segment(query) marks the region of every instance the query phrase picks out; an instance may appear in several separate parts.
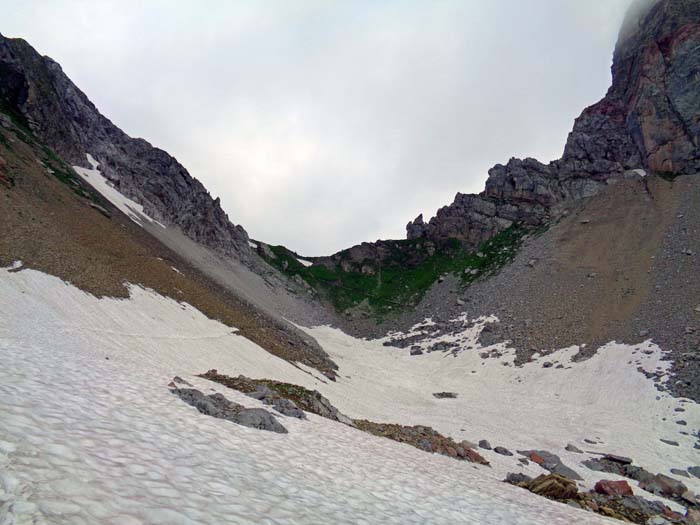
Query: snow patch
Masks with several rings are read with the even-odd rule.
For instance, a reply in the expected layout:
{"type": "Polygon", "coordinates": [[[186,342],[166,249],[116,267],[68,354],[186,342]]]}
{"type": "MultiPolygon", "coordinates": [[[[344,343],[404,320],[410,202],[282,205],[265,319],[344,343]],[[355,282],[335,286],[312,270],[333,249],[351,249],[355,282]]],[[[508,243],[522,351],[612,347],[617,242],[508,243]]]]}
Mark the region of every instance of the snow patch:
{"type": "Polygon", "coordinates": [[[313,262],[299,258],[297,258],[297,261],[303,265],[303,266],[308,267],[314,264],[313,263],[313,262]]]}
{"type": "MultiPolygon", "coordinates": [[[[180,523],[303,523],[336,522],[528,524],[616,523],[611,520],[550,501],[491,478],[487,468],[424,452],[310,414],[306,421],[283,417],[289,435],[266,433],[202,415],[169,393],[166,385],[176,373],[204,392],[221,392],[231,400],[249,406],[262,406],[258,401],[192,375],[216,367],[221,373],[283,378],[301,384],[317,383],[307,373],[273,356],[220,323],[207,318],[195,309],[136,286],[130,286],[130,299],[98,299],[58,279],[32,270],[16,273],[0,270],[0,451],[0,516],[10,523],[148,523],[154,525],[180,523]]],[[[390,367],[374,370],[374,366],[400,362],[398,353],[369,342],[358,350],[363,357],[377,355],[364,366],[352,356],[359,343],[327,328],[313,329],[342,359],[341,370],[364,370],[368,379],[359,378],[352,393],[359,407],[391,402],[394,391],[388,388],[384,400],[373,399],[380,384],[364,393],[359,387],[382,374],[381,383],[401,386],[390,367]]],[[[436,381],[437,358],[423,378],[426,384],[436,381]]],[[[425,419],[433,406],[415,407],[425,419]]],[[[398,390],[398,399],[403,403],[409,393],[398,390]]],[[[404,377],[407,364],[403,363],[397,376],[404,377]]],[[[346,390],[351,382],[340,380],[346,390]]]]}
{"type": "MultiPolygon", "coordinates": [[[[700,406],[689,400],[674,398],[656,387],[667,380],[670,364],[661,349],[650,340],[635,346],[610,342],[585,362],[573,360],[581,348],[574,346],[537,356],[521,367],[514,366],[515,351],[504,343],[483,347],[478,346],[478,336],[485,325],[496,320],[494,316],[471,320],[464,314],[454,321],[463,321],[463,328],[452,333],[427,338],[417,344],[425,351],[438,342],[456,342],[464,349],[454,355],[449,352],[437,351],[411,356],[408,349],[386,347],[382,344],[392,337],[431,333],[431,322],[415,325],[408,333],[370,341],[356,339],[334,328],[318,327],[306,330],[340,367],[338,382],[315,386],[345,414],[380,422],[428,425],[458,441],[465,439],[472,442],[485,438],[514,452],[518,449],[545,449],[558,455],[584,478],[583,486],[590,488],[599,478],[611,478],[610,474],[593,472],[579,464],[589,456],[566,452],[565,447],[569,442],[594,453],[610,453],[633,457],[635,463],[655,472],[669,474],[670,467],[684,469],[698,462],[692,434],[700,428],[700,406]],[[458,397],[448,401],[435,399],[431,394],[443,391],[457,393],[458,397]],[[681,444],[672,450],[660,438],[673,439],[681,444]],[[679,419],[687,420],[687,427],[681,427],[674,422],[679,419]],[[680,418],[674,409],[682,406],[685,410],[680,418]],[[657,382],[642,372],[658,374],[657,382]],[[587,444],[584,439],[595,439],[599,445],[587,444]]],[[[493,474],[500,477],[515,469],[535,476],[543,472],[537,465],[521,467],[515,463],[518,458],[505,458],[494,453],[479,450],[493,465],[493,474]]],[[[693,491],[700,489],[700,479],[682,479],[693,491]]]]}
{"type": "Polygon", "coordinates": [[[153,223],[165,228],[163,224],[149,217],[144,211],[143,206],[126,197],[113,187],[113,185],[103,176],[98,168],[100,164],[89,153],[86,158],[92,167],[91,169],[84,168],[79,166],[73,166],[73,169],[96,190],[138,225],[143,227],[144,221],[153,223]]]}

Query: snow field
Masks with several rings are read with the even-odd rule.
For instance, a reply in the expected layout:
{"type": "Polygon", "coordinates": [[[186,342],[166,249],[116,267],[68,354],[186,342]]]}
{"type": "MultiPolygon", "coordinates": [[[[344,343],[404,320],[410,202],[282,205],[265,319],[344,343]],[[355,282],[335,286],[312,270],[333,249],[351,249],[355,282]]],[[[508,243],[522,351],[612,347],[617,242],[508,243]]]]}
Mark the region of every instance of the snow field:
{"type": "MultiPolygon", "coordinates": [[[[519,467],[515,460],[484,451],[494,468],[482,467],[431,454],[310,415],[308,421],[280,417],[290,434],[278,435],[203,416],[168,392],[166,385],[177,374],[207,393],[212,389],[245,406],[260,406],[259,402],[192,375],[214,368],[225,374],[278,379],[318,389],[346,415],[379,421],[429,425],[458,440],[485,438],[511,449],[540,448],[559,454],[565,463],[586,477],[585,486],[612,475],[591,472],[577,463],[587,456],[562,451],[569,441],[583,449],[632,455],[637,464],[662,472],[699,463],[690,438],[680,434],[673,408],[683,406],[688,431],[700,425],[698,406],[667,397],[636,368],[665,369],[661,351],[650,342],[634,347],[610,343],[589,361],[570,364],[576,349],[566,349],[518,368],[502,364],[512,362],[512,352],[500,344],[501,358],[481,359],[478,351],[466,351],[456,356],[435,352],[417,357],[374,341],[357,340],[329,327],[307,329],[340,366],[340,377],[334,384],[313,371],[284,362],[191,307],[132,285],[130,299],[97,299],[58,279],[32,270],[0,271],[0,455],[0,524],[9,523],[378,523],[613,523],[598,516],[557,504],[500,482],[507,471],[543,472],[538,466],[519,467]],[[432,392],[457,391],[458,399],[434,399],[432,392]],[[670,447],[658,441],[659,436],[679,441],[681,447],[670,447]],[[541,368],[544,359],[563,364],[564,368],[541,368]],[[583,438],[599,439],[600,445],[583,444],[583,438]]],[[[485,319],[471,325],[465,315],[465,330],[453,336],[474,342],[485,319]]],[[[697,492],[694,480],[682,479],[697,492]]]]}

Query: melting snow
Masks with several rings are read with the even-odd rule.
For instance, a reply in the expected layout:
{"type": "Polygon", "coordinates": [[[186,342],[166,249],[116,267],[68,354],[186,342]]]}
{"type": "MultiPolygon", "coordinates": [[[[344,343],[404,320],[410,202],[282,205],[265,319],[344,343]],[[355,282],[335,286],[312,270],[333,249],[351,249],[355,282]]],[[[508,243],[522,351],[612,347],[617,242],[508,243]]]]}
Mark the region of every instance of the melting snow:
{"type": "MultiPolygon", "coordinates": [[[[539,359],[520,368],[501,364],[512,360],[512,350],[496,345],[503,358],[482,359],[475,350],[453,355],[435,352],[416,357],[376,341],[360,341],[329,327],[308,328],[341,368],[337,383],[325,381],[272,355],[217,321],[210,320],[193,307],[131,285],[129,300],[95,298],[58,279],[33,270],[14,273],[0,269],[0,462],[0,523],[250,523],[349,522],[418,523],[614,523],[601,517],[552,502],[500,482],[506,470],[541,473],[515,467],[516,458],[489,456],[493,469],[430,454],[311,415],[308,421],[280,418],[290,434],[265,433],[199,414],[167,391],[166,384],[178,374],[206,392],[217,391],[246,406],[262,406],[255,400],[191,375],[216,367],[223,374],[275,378],[318,389],[346,414],[381,421],[430,425],[457,439],[489,439],[493,445],[551,450],[582,475],[599,476],[577,464],[586,456],[562,452],[567,442],[581,444],[583,438],[597,438],[603,445],[582,445],[582,449],[631,454],[638,464],[660,471],[698,463],[689,436],[679,435],[672,411],[680,401],[661,393],[636,367],[666,367],[659,349],[649,342],[634,347],[610,343],[590,360],[572,364],[575,347],[545,357],[564,366],[543,369],[539,359]],[[458,392],[458,399],[436,400],[431,394],[438,391],[458,392]],[[672,438],[682,445],[672,450],[657,438],[672,438]]],[[[700,426],[698,404],[683,403],[689,431],[700,426]]],[[[472,340],[480,328],[478,323],[465,327],[462,340],[472,340]]],[[[683,480],[693,491],[695,480],[683,480]]]]}
{"type": "Polygon", "coordinates": [[[73,166],[73,169],[94,188],[121,211],[127,215],[130,219],[142,227],[144,221],[146,221],[157,224],[165,229],[165,226],[159,222],[149,217],[144,211],[143,206],[128,198],[123,195],[113,187],[111,183],[101,174],[98,168],[100,164],[89,153],[86,158],[92,167],[91,169],[84,168],[79,166],[73,166]]]}
{"type": "Polygon", "coordinates": [[[314,264],[313,263],[313,262],[299,258],[297,258],[297,261],[301,263],[303,266],[308,267],[314,264]]]}

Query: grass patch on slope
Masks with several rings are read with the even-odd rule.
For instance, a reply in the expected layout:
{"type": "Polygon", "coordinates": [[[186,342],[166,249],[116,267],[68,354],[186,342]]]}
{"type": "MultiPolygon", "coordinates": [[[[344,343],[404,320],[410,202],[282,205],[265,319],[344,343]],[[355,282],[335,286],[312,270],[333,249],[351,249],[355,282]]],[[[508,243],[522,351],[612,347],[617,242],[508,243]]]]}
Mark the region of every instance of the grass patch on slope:
{"type": "Polygon", "coordinates": [[[77,195],[93,202],[97,203],[96,197],[93,192],[85,189],[82,181],[73,168],[69,166],[50,148],[46,146],[41,146],[45,156],[43,162],[48,170],[47,175],[51,175],[67,186],[77,195]]]}
{"type": "Polygon", "coordinates": [[[374,312],[381,315],[393,310],[412,306],[418,303],[435,281],[445,274],[456,274],[465,286],[479,277],[494,273],[513,258],[521,244],[523,236],[531,230],[517,225],[513,225],[482,244],[474,252],[466,252],[458,240],[452,239],[435,246],[433,253],[425,251],[426,240],[420,239],[386,241],[384,245],[390,250],[390,255],[381,261],[367,260],[354,264],[350,271],[345,271],[341,266],[345,256],[344,252],[340,253],[340,263],[332,267],[323,263],[305,266],[298,261],[296,255],[282,246],[270,246],[276,257],[265,259],[271,264],[290,276],[298,275],[334,305],[338,311],[344,311],[366,301],[374,312]],[[372,273],[361,271],[362,267],[371,268],[372,273]]]}

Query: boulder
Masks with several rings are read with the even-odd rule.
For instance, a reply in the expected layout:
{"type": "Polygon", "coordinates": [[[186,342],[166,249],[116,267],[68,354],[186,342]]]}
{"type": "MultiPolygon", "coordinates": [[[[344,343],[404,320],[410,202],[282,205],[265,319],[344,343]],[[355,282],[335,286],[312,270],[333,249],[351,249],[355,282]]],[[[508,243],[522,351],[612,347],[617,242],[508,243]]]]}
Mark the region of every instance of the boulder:
{"type": "Polygon", "coordinates": [[[639,486],[642,489],[657,495],[671,498],[680,496],[687,491],[687,487],[683,483],[663,474],[655,474],[651,480],[640,482],[639,486]]]}
{"type": "Polygon", "coordinates": [[[492,448],[490,444],[487,440],[483,439],[478,442],[479,449],[480,448],[487,450],[491,450],[492,448]]]}
{"type": "Polygon", "coordinates": [[[578,490],[575,482],[565,477],[555,474],[551,474],[545,475],[543,474],[531,481],[526,488],[532,492],[541,496],[556,500],[563,501],[576,498],[578,490]]]}
{"type": "Polygon", "coordinates": [[[600,480],[595,485],[594,489],[596,493],[614,496],[629,496],[633,495],[633,491],[627,482],[623,480],[618,481],[606,480],[600,480]]]}

